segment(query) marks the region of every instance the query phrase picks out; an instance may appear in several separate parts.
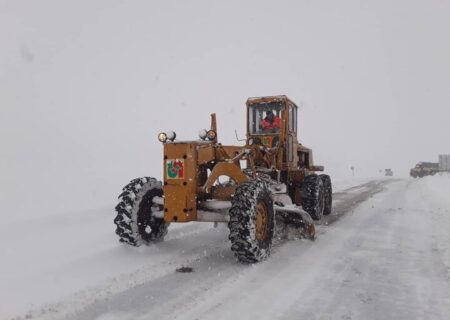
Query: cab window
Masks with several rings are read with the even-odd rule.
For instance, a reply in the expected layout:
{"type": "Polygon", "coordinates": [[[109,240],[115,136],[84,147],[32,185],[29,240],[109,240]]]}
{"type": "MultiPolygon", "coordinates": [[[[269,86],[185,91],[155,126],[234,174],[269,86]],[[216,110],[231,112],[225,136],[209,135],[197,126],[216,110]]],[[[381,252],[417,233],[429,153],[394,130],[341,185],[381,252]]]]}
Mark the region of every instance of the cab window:
{"type": "Polygon", "coordinates": [[[297,107],[293,105],[292,105],[290,106],[289,107],[289,131],[293,132],[297,132],[297,107]]]}
{"type": "Polygon", "coordinates": [[[281,115],[282,105],[279,103],[263,103],[259,104],[249,105],[249,122],[248,126],[250,134],[268,134],[279,133],[281,128],[281,115]]]}

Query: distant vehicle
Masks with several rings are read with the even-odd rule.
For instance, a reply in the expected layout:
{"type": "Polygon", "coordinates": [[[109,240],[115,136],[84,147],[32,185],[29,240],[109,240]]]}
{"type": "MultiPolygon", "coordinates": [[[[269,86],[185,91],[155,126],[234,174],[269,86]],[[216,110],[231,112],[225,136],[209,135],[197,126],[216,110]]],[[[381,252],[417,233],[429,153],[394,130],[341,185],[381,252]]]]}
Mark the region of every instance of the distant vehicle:
{"type": "Polygon", "coordinates": [[[392,169],[388,168],[386,169],[385,170],[385,176],[393,176],[393,172],[392,169]]]}
{"type": "Polygon", "coordinates": [[[438,158],[438,163],[430,162],[421,162],[417,163],[415,167],[410,170],[410,174],[413,178],[417,178],[417,177],[421,178],[430,175],[434,175],[439,172],[450,172],[450,155],[441,154],[438,158]]]}
{"type": "Polygon", "coordinates": [[[439,172],[439,163],[427,162],[420,162],[415,165],[415,167],[410,170],[410,175],[414,178],[421,178],[425,176],[434,175],[438,172],[439,172]]]}

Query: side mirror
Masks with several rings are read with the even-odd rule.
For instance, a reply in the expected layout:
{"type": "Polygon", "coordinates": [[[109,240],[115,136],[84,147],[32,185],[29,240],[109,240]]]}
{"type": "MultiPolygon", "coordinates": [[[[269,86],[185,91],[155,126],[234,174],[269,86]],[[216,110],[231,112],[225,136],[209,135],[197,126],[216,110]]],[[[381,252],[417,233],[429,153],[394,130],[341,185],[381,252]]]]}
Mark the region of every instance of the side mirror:
{"type": "Polygon", "coordinates": [[[246,139],[239,139],[236,128],[235,130],[235,134],[237,141],[246,141],[246,139]]]}

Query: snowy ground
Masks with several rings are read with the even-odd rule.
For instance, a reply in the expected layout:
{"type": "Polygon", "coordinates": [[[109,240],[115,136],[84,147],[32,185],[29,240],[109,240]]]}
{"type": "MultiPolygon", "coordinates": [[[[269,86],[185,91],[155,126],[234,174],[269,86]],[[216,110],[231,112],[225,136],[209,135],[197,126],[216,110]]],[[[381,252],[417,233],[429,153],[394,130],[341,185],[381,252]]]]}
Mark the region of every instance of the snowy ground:
{"type": "Polygon", "coordinates": [[[47,319],[147,319],[151,316],[160,319],[300,319],[390,319],[449,319],[450,312],[450,200],[447,196],[450,189],[450,176],[437,176],[416,180],[400,180],[392,179],[370,182],[344,191],[336,185],[335,212],[318,226],[317,241],[289,240],[276,243],[270,259],[260,264],[248,266],[237,263],[230,252],[226,227],[213,229],[210,224],[171,225],[167,241],[154,246],[134,248],[119,244],[113,232],[111,208],[107,208],[60,217],[52,216],[42,219],[0,225],[0,244],[3,257],[0,267],[0,317],[7,319],[17,316],[47,319]],[[181,266],[194,267],[194,273],[178,274],[174,270],[181,266]]]}

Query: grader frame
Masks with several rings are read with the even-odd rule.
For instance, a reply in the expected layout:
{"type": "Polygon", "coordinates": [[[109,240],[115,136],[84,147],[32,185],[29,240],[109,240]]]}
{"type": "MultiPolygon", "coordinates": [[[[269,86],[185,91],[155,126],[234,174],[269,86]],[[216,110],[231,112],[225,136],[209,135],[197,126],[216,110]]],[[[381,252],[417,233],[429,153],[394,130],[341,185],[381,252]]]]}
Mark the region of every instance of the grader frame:
{"type": "Polygon", "coordinates": [[[230,201],[238,185],[263,173],[267,174],[273,178],[275,184],[285,184],[288,188],[295,204],[301,205],[301,193],[299,188],[295,188],[310,172],[323,171],[323,167],[313,165],[312,151],[298,143],[297,134],[297,128],[290,124],[295,122],[291,118],[297,111],[297,107],[287,96],[272,96],[274,97],[251,98],[247,100],[247,137],[245,146],[224,146],[217,142],[217,135],[216,114],[211,114],[211,128],[216,134],[214,139],[210,141],[164,142],[164,221],[169,222],[184,222],[195,221],[226,222],[226,217],[221,218],[217,215],[198,214],[199,208],[207,206],[207,200],[230,201]],[[256,107],[261,104],[267,105],[275,103],[281,106],[281,126],[278,132],[270,134],[251,133],[249,119],[250,107],[256,107]],[[219,184],[214,185],[221,176],[229,177],[233,184],[223,185],[219,184]],[[241,164],[241,160],[245,160],[249,170],[244,174],[241,164]],[[266,138],[266,144],[252,143],[256,139],[266,138]],[[178,172],[182,171],[182,174],[171,174],[174,170],[174,164],[178,164],[178,172]],[[275,138],[280,142],[275,145],[269,145],[275,138]]]}

